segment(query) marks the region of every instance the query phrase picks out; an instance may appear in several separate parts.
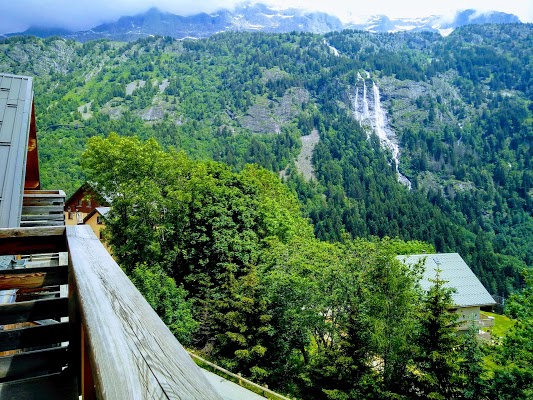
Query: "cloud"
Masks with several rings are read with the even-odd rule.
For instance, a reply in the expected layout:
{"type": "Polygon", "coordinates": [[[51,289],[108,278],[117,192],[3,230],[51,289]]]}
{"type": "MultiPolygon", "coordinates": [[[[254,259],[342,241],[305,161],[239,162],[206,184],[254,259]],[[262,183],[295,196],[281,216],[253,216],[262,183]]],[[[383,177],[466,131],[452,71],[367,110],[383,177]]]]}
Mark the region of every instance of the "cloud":
{"type": "Polygon", "coordinates": [[[53,27],[59,27],[74,30],[83,30],[91,28],[102,23],[114,21],[122,16],[139,14],[152,7],[156,7],[162,10],[181,15],[189,15],[201,12],[212,12],[222,8],[233,8],[238,0],[114,0],[82,0],[78,1],[66,0],[1,0],[0,5],[0,33],[22,32],[30,26],[53,27]]]}
{"type": "MultiPolygon", "coordinates": [[[[18,32],[23,31],[30,26],[59,27],[74,30],[85,30],[105,22],[111,22],[122,16],[139,14],[153,7],[169,12],[181,15],[189,15],[201,12],[213,12],[221,8],[233,8],[241,0],[77,0],[0,0],[0,33],[18,32]]],[[[376,0],[356,3],[352,0],[337,0],[333,1],[317,0],[271,0],[255,1],[250,2],[261,2],[281,8],[292,7],[328,12],[346,21],[362,16],[384,14],[390,17],[418,17],[432,15],[451,15],[457,10],[469,8],[502,11],[518,15],[523,22],[533,22],[533,1],[525,0],[462,0],[432,1],[408,0],[376,0]]]]}

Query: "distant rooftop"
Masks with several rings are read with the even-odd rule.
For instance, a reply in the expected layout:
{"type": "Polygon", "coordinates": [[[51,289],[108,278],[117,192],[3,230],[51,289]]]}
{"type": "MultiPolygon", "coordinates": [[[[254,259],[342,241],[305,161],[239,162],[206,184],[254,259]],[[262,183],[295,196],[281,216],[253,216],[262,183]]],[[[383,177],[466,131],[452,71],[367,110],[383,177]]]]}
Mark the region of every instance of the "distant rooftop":
{"type": "Polygon", "coordinates": [[[460,307],[481,306],[487,306],[496,304],[493,298],[458,253],[446,253],[444,254],[425,254],[411,255],[407,256],[403,255],[396,257],[401,261],[408,265],[416,265],[420,260],[425,259],[425,270],[422,278],[420,282],[421,287],[427,292],[433,284],[430,280],[434,280],[436,276],[436,270],[440,268],[440,277],[443,281],[447,281],[443,286],[455,288],[456,292],[451,295],[456,306],[460,307]]]}
{"type": "Polygon", "coordinates": [[[20,226],[23,196],[26,174],[26,160],[28,156],[28,143],[30,139],[30,126],[32,122],[33,92],[32,78],[30,77],[0,74],[0,228],[11,228],[20,226]]]}

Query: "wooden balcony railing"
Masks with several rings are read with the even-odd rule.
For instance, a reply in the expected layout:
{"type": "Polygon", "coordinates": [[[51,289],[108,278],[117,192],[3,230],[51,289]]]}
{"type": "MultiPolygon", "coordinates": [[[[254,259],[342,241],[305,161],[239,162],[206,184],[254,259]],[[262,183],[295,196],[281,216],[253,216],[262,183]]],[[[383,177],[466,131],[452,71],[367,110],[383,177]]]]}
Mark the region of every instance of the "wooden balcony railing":
{"type": "Polygon", "coordinates": [[[65,193],[60,190],[24,190],[23,203],[20,227],[47,226],[60,226],[65,225],[64,213],[65,193]]]}
{"type": "Polygon", "coordinates": [[[33,300],[0,305],[0,352],[4,352],[0,364],[0,399],[16,399],[77,399],[80,393],[84,399],[221,399],[183,348],[104,248],[88,226],[0,229],[0,255],[55,253],[68,251],[68,265],[46,266],[0,271],[0,290],[12,289],[33,292],[33,300]],[[68,298],[60,297],[60,286],[68,282],[68,298]]]}

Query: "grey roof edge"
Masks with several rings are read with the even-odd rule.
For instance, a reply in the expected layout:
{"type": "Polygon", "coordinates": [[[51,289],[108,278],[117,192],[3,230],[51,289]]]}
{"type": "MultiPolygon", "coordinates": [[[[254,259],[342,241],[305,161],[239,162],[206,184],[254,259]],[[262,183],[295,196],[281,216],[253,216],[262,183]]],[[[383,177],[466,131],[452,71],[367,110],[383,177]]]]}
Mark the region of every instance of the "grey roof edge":
{"type": "MultiPolygon", "coordinates": [[[[433,254],[422,254],[400,255],[396,256],[397,259],[407,265],[415,265],[424,259],[424,277],[422,277],[422,281],[426,280],[427,284],[427,273],[430,269],[430,265],[426,263],[435,263],[435,258],[440,257],[449,258],[451,262],[460,262],[463,268],[463,271],[468,271],[468,273],[472,278],[472,283],[479,287],[479,292],[475,294],[467,293],[460,293],[461,286],[455,286],[452,281],[447,287],[452,287],[456,289],[456,292],[452,295],[454,302],[454,308],[483,307],[491,306],[497,304],[497,303],[491,295],[461,256],[459,253],[435,253],[433,254]],[[467,303],[461,302],[457,295],[472,299],[472,303],[467,303]],[[477,297],[477,302],[475,297],[477,297]]],[[[445,270],[447,266],[443,265],[440,270],[445,270]]],[[[436,271],[435,267],[432,271],[436,271]]],[[[465,301],[464,297],[462,300],[465,301]]]]}
{"type": "Polygon", "coordinates": [[[20,226],[21,218],[26,166],[27,153],[32,111],[33,97],[33,78],[28,76],[0,73],[0,78],[7,78],[12,80],[19,79],[25,82],[26,87],[17,93],[17,103],[23,102],[22,109],[18,110],[14,117],[13,130],[9,144],[9,150],[7,163],[8,175],[4,183],[3,192],[0,196],[2,200],[0,211],[0,226],[3,227],[15,228],[20,226]]]}

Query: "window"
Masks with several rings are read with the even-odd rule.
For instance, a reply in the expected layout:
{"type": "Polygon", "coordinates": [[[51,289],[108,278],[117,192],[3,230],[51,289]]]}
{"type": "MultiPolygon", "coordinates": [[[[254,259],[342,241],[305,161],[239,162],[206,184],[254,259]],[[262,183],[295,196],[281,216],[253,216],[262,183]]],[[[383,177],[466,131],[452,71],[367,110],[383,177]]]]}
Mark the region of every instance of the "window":
{"type": "Polygon", "coordinates": [[[68,219],[70,220],[74,219],[74,214],[76,213],[69,211],[68,214],[68,219]]]}
{"type": "Polygon", "coordinates": [[[103,216],[99,215],[97,217],[97,224],[102,225],[100,224],[104,224],[104,220],[103,216]]]}
{"type": "Polygon", "coordinates": [[[83,200],[82,199],[78,199],[77,204],[77,205],[81,207],[83,203],[83,200]]]}
{"type": "Polygon", "coordinates": [[[89,199],[87,199],[87,207],[91,207],[91,200],[89,199]]]}

